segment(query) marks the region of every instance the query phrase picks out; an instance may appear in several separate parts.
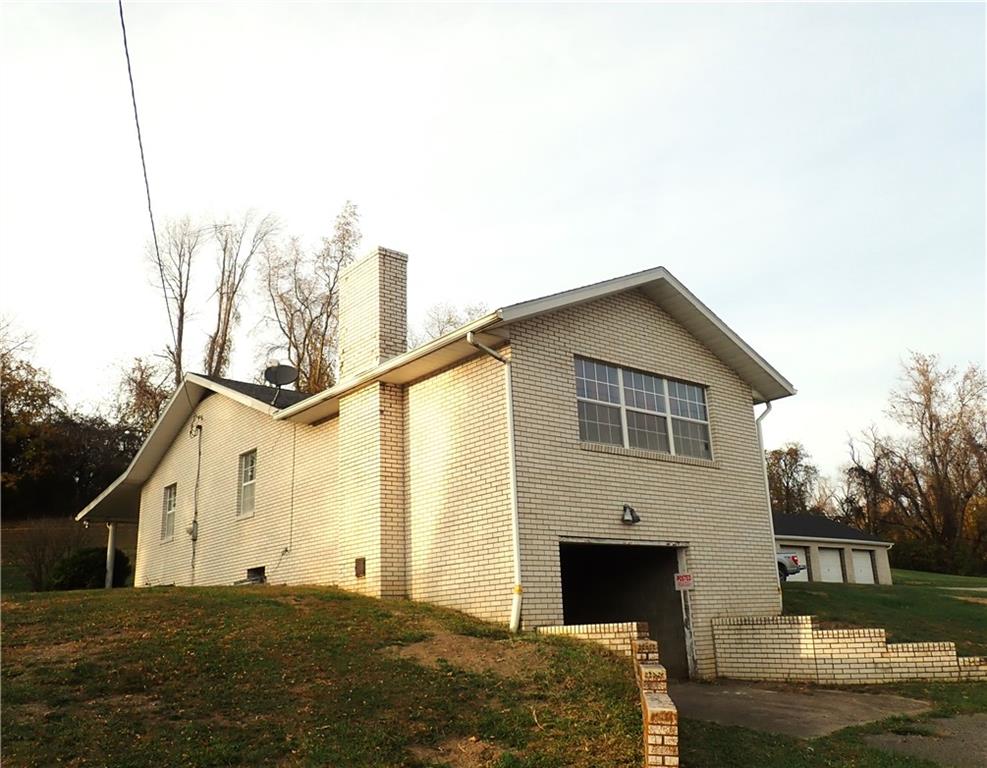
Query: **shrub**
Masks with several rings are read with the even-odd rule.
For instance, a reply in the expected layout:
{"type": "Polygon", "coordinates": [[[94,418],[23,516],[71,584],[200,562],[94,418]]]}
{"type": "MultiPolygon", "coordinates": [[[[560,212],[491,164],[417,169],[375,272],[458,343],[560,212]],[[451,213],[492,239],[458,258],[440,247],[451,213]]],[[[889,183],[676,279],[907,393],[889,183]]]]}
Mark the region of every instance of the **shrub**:
{"type": "MultiPolygon", "coordinates": [[[[49,588],[57,590],[88,589],[101,588],[105,586],[106,566],[106,550],[101,548],[85,548],[69,554],[57,563],[52,572],[49,588]]],[[[113,587],[125,586],[130,570],[129,557],[118,548],[115,553],[113,580],[113,587]]]]}
{"type": "Polygon", "coordinates": [[[43,518],[25,522],[15,531],[5,530],[4,535],[12,554],[11,560],[22,568],[33,590],[38,591],[50,588],[51,575],[56,564],[80,547],[85,533],[83,526],[76,523],[70,518],[43,518]]]}

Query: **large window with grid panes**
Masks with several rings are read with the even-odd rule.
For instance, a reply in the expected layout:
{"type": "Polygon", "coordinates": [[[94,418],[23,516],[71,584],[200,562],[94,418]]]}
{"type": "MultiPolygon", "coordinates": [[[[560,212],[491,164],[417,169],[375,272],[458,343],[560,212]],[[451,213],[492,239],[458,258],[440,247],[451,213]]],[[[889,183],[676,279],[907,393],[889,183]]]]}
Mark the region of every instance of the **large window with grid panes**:
{"type": "Polygon", "coordinates": [[[584,358],[575,357],[575,370],[580,441],[703,459],[713,459],[705,387],[584,358]]]}

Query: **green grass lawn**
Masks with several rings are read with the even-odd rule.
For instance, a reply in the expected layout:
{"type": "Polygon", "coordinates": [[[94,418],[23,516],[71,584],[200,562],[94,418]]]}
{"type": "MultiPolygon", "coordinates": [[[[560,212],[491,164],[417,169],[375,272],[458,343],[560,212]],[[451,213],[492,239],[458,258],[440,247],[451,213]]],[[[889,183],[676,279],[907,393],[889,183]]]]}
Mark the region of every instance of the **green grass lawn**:
{"type": "MultiPolygon", "coordinates": [[[[241,587],[237,588],[156,589],[3,595],[2,703],[4,766],[103,766],[107,768],[150,766],[491,766],[495,768],[549,768],[553,766],[640,766],[641,724],[637,689],[629,663],[589,644],[533,635],[510,638],[504,630],[445,610],[405,601],[377,601],[330,588],[241,587]],[[445,649],[427,664],[407,655],[410,647],[425,639],[445,649]],[[449,762],[450,751],[481,744],[487,752],[472,762],[449,762]],[[477,654],[492,658],[495,667],[477,670],[477,654]]],[[[914,727],[913,721],[895,721],[807,742],[686,719],[681,724],[681,762],[690,768],[719,766],[909,768],[929,765],[865,746],[860,735],[871,729],[914,727]]],[[[941,711],[987,711],[987,685],[907,685],[890,689],[933,700],[941,711]]]]}
{"type": "Polygon", "coordinates": [[[891,642],[954,641],[960,655],[987,655],[987,593],[949,589],[942,587],[962,587],[974,589],[987,586],[987,578],[949,576],[911,571],[893,571],[894,586],[786,582],[783,588],[785,614],[813,614],[825,625],[885,628],[891,642]]]}
{"type": "Polygon", "coordinates": [[[899,569],[894,569],[891,574],[895,585],[917,586],[966,587],[974,589],[987,589],[987,577],[979,577],[963,576],[899,569]]]}
{"type": "Polygon", "coordinates": [[[327,588],[222,588],[121,590],[7,595],[3,597],[3,766],[91,765],[96,766],[425,766],[433,763],[412,751],[472,737],[501,750],[493,764],[506,768],[529,766],[639,766],[641,759],[641,720],[632,668],[595,646],[536,636],[511,640],[505,631],[455,613],[405,601],[378,601],[327,588]],[[435,634],[486,638],[506,657],[519,652],[525,663],[509,678],[441,663],[433,669],[385,650],[409,644],[435,634]]]}

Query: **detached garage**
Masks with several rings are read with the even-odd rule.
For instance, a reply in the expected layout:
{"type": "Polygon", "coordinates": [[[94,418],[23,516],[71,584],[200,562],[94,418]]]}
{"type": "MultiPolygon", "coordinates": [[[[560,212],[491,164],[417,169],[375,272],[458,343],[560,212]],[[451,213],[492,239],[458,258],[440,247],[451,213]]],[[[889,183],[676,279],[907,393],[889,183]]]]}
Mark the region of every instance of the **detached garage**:
{"type": "Polygon", "coordinates": [[[866,584],[891,584],[892,580],[888,556],[892,543],[822,516],[773,514],[776,549],[779,553],[791,553],[799,555],[800,561],[808,564],[808,569],[790,580],[866,584]]]}

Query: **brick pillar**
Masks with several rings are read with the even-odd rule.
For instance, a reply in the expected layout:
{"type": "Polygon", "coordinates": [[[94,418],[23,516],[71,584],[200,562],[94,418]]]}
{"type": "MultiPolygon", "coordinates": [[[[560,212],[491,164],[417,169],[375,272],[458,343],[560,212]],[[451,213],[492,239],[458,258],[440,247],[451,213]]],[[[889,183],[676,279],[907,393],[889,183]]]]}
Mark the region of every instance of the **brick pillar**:
{"type": "Polygon", "coordinates": [[[387,360],[407,351],[407,324],[406,291],[407,254],[379,247],[374,251],[343,269],[339,278],[339,345],[340,379],[352,378],[373,369],[387,360]]]}
{"type": "Polygon", "coordinates": [[[808,560],[809,572],[808,576],[810,581],[816,581],[821,580],[821,567],[819,555],[819,548],[817,544],[810,544],[808,547],[808,560]]]}
{"type": "Polygon", "coordinates": [[[853,560],[853,552],[852,547],[842,547],[842,554],[844,569],[846,583],[857,583],[853,560]]]}
{"type": "Polygon", "coordinates": [[[406,595],[405,566],[403,392],[400,386],[378,383],[373,383],[341,398],[339,418],[339,458],[336,491],[341,499],[337,531],[338,549],[336,583],[343,587],[379,597],[406,595]],[[357,576],[357,559],[363,559],[365,575],[357,576]]]}

